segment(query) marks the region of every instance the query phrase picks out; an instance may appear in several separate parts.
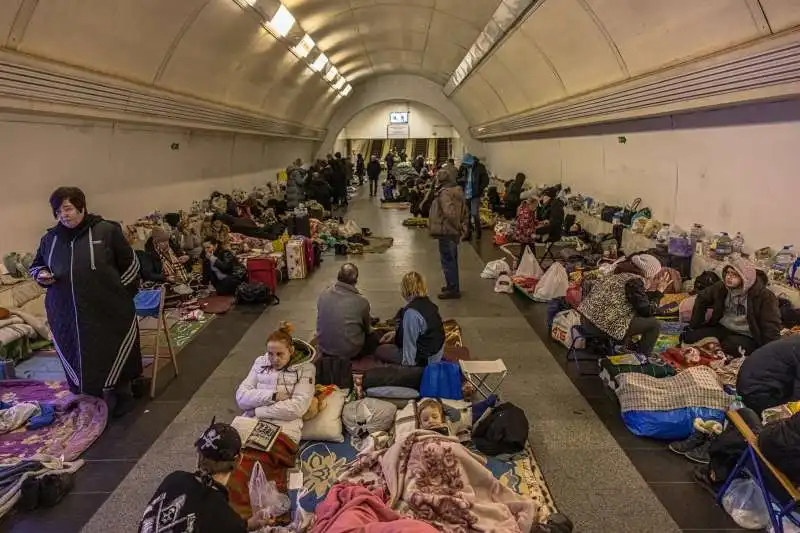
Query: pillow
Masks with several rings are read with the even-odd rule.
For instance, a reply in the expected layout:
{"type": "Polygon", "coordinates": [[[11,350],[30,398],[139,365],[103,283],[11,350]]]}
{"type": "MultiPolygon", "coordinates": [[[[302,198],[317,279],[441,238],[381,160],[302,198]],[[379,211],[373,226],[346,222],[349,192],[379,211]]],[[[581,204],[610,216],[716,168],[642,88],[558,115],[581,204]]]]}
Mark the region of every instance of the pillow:
{"type": "Polygon", "coordinates": [[[366,398],[346,404],[343,410],[342,417],[343,424],[350,435],[358,436],[365,431],[367,435],[379,431],[389,431],[393,426],[397,410],[396,406],[386,401],[375,398],[366,398]]]}
{"type": "Polygon", "coordinates": [[[310,421],[304,423],[302,431],[302,440],[326,441],[339,443],[344,442],[342,423],[341,417],[346,398],[349,392],[338,388],[326,398],[326,407],[310,421]]]}
{"type": "Polygon", "coordinates": [[[410,400],[405,407],[397,410],[395,417],[395,443],[405,435],[414,431],[417,427],[416,410],[416,401],[410,400]]]}
{"type": "Polygon", "coordinates": [[[392,386],[382,386],[378,387],[373,387],[365,390],[365,394],[369,397],[380,398],[403,399],[417,399],[420,395],[419,391],[408,387],[392,386]]]}

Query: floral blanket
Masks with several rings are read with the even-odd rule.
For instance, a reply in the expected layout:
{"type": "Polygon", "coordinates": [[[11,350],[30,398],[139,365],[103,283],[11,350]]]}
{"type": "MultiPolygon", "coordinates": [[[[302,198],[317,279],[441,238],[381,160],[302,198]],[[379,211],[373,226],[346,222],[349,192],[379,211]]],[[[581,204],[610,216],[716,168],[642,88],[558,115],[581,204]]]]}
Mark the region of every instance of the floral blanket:
{"type": "Polygon", "coordinates": [[[340,481],[364,485],[370,489],[380,489],[389,495],[388,506],[404,516],[424,521],[447,533],[462,533],[468,531],[528,532],[546,510],[501,484],[484,465],[482,458],[461,445],[456,438],[424,430],[415,430],[396,442],[388,449],[362,454],[343,471],[340,481]]]}

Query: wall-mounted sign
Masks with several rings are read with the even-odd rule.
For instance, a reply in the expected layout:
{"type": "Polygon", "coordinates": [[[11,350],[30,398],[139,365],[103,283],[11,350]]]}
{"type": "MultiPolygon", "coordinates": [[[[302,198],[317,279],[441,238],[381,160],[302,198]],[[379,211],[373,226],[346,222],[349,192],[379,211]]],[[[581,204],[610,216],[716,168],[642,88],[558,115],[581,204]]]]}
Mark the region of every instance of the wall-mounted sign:
{"type": "Polygon", "coordinates": [[[410,137],[410,130],[408,124],[388,124],[387,127],[387,139],[406,139],[410,137]]]}
{"type": "Polygon", "coordinates": [[[389,122],[392,124],[408,124],[408,112],[390,112],[390,118],[389,122]]]}

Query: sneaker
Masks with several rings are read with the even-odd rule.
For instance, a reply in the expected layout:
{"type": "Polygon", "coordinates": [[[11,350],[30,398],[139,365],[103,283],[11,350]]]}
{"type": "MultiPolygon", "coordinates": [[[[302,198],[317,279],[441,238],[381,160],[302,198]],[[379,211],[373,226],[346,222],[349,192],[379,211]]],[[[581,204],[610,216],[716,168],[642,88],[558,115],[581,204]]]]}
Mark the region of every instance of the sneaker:
{"type": "Polygon", "coordinates": [[[694,462],[701,464],[710,464],[710,456],[709,451],[712,441],[710,438],[706,438],[704,442],[700,445],[688,451],[685,455],[686,458],[694,462]]]}
{"type": "Polygon", "coordinates": [[[696,449],[707,441],[708,435],[696,429],[689,438],[679,441],[673,442],[668,445],[668,449],[673,452],[681,455],[685,455],[692,450],[696,449]]]}
{"type": "Polygon", "coordinates": [[[454,291],[443,291],[438,295],[438,299],[443,300],[456,299],[460,299],[461,295],[460,292],[454,291]]]}

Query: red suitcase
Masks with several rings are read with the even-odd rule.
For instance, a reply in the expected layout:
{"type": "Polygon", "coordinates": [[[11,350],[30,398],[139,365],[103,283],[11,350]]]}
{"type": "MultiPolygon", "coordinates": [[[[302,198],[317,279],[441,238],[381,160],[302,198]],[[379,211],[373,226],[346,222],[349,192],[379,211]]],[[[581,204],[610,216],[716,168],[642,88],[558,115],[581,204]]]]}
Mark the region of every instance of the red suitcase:
{"type": "Polygon", "coordinates": [[[275,263],[271,258],[251,258],[247,260],[247,270],[250,283],[262,283],[271,289],[272,293],[275,294],[277,287],[277,271],[275,263]]]}
{"type": "Polygon", "coordinates": [[[315,255],[313,245],[313,241],[308,238],[304,238],[304,254],[306,259],[308,272],[312,271],[316,268],[315,255]]]}

